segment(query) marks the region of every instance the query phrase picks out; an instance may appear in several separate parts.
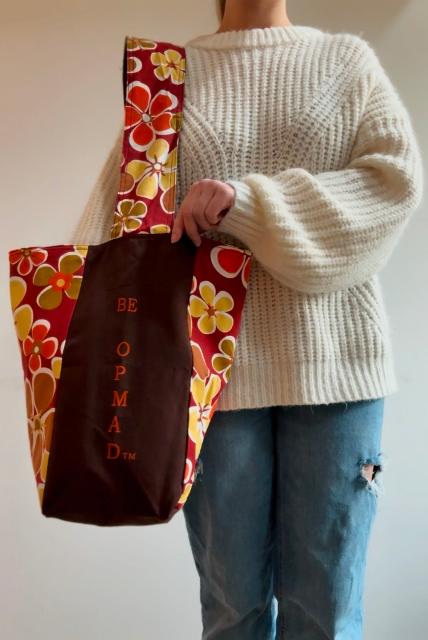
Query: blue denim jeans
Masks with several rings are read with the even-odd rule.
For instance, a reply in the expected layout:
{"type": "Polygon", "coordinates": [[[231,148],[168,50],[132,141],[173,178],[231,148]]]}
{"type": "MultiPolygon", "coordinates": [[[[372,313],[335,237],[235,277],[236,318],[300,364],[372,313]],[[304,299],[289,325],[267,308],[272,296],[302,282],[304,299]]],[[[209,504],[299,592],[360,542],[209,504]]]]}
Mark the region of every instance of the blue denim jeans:
{"type": "Polygon", "coordinates": [[[201,640],[359,640],[363,639],[363,587],[369,537],[382,488],[383,454],[380,449],[385,398],[317,405],[279,406],[215,412],[205,436],[197,466],[195,482],[182,510],[194,560],[200,581],[200,597],[203,631],[201,640]]]}

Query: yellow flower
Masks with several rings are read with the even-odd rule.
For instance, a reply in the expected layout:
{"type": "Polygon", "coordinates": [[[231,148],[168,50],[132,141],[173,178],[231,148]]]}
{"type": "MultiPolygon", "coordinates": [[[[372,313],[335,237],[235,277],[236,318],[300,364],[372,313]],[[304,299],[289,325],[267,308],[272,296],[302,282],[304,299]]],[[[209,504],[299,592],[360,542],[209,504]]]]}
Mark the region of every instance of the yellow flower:
{"type": "Polygon", "coordinates": [[[147,205],[141,201],[135,201],[130,199],[126,199],[119,202],[114,217],[111,234],[112,239],[122,236],[124,233],[128,233],[137,230],[141,225],[141,220],[147,215],[147,205]]]}
{"type": "Polygon", "coordinates": [[[62,255],[59,259],[58,269],[56,270],[49,264],[42,264],[35,271],[33,279],[34,284],[41,286],[48,285],[37,295],[37,303],[41,308],[48,309],[53,309],[58,307],[62,301],[63,291],[70,299],[77,299],[79,294],[82,279],[82,275],[72,275],[82,266],[84,259],[79,253],[69,252],[62,255]]]}
{"type": "Polygon", "coordinates": [[[216,294],[215,286],[210,282],[205,280],[200,283],[199,288],[201,297],[194,295],[190,295],[190,312],[193,317],[199,318],[197,325],[200,331],[205,334],[211,334],[217,329],[225,333],[231,330],[234,321],[232,316],[227,312],[233,308],[234,304],[232,296],[227,291],[221,291],[216,294]]]}
{"type": "Polygon", "coordinates": [[[134,183],[138,183],[136,190],[138,196],[150,199],[154,199],[157,195],[159,187],[165,192],[175,187],[176,179],[177,153],[177,146],[169,154],[169,144],[164,138],[156,138],[150,145],[146,153],[146,157],[148,161],[135,159],[130,161],[126,166],[125,173],[133,177],[134,183]]]}
{"type": "Polygon", "coordinates": [[[193,406],[189,407],[189,435],[191,439],[195,444],[195,457],[197,460],[200,451],[205,433],[208,428],[212,416],[213,404],[213,400],[221,388],[221,382],[220,377],[216,374],[211,374],[207,383],[196,374],[191,380],[191,394],[196,404],[193,406]]]}
{"type": "Polygon", "coordinates": [[[156,67],[154,71],[155,76],[160,80],[164,80],[170,78],[173,84],[182,84],[184,81],[185,63],[185,59],[177,50],[171,49],[166,49],[164,53],[158,52],[151,53],[151,61],[156,67]]]}
{"type": "Polygon", "coordinates": [[[236,343],[235,337],[231,335],[223,337],[219,344],[220,353],[215,353],[212,357],[212,367],[219,373],[223,373],[223,377],[227,383],[229,381],[236,343]]]}

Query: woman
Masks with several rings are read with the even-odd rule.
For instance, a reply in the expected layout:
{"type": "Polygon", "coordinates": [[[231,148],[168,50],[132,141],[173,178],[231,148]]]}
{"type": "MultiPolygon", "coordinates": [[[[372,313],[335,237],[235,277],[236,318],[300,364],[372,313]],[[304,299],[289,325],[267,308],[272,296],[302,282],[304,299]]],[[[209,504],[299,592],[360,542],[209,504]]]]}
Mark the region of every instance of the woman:
{"type": "MultiPolygon", "coordinates": [[[[177,176],[177,208],[172,242],[185,233],[198,245],[200,233],[253,250],[254,259],[231,377],[219,400],[202,447],[195,483],[182,510],[201,586],[203,640],[326,640],[360,640],[363,636],[363,587],[368,541],[377,506],[383,463],[381,437],[385,396],[397,391],[388,322],[378,276],[422,196],[422,169],[419,149],[408,112],[371,46],[356,34],[332,33],[290,23],[284,0],[226,0],[218,31],[193,38],[186,43],[186,87],[177,176]]],[[[122,128],[71,241],[96,242],[108,240],[120,162],[122,128]]]]}

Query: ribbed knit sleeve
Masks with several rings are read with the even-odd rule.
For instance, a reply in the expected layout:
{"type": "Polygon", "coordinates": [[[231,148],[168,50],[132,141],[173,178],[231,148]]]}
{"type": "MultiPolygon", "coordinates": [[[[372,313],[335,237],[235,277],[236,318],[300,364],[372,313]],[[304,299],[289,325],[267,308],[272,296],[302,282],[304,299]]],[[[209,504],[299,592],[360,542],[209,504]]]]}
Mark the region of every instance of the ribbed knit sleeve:
{"type": "Polygon", "coordinates": [[[237,179],[226,180],[235,190],[235,201],[217,228],[238,238],[252,250],[256,258],[273,277],[289,287],[308,293],[328,292],[346,288],[366,281],[385,265],[411,214],[420,205],[423,189],[423,170],[421,156],[409,114],[372,48],[362,39],[367,59],[364,69],[367,92],[349,163],[342,169],[311,174],[302,167],[288,168],[272,176],[252,172],[237,179]]]}
{"type": "Polygon", "coordinates": [[[114,139],[107,157],[103,164],[89,195],[88,201],[73,230],[69,241],[73,243],[88,244],[97,244],[109,240],[120,180],[120,168],[122,151],[123,131],[122,123],[114,139]]]}

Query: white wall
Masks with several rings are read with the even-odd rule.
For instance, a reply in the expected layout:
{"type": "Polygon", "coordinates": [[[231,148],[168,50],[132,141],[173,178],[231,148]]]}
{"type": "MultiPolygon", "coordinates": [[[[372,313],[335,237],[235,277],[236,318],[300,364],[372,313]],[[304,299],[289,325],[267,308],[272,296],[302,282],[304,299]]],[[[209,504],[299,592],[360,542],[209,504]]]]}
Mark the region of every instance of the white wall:
{"type": "MultiPolygon", "coordinates": [[[[0,43],[2,152],[1,157],[2,216],[1,251],[1,400],[3,409],[1,481],[0,636],[6,640],[110,640],[122,636],[130,640],[197,640],[201,633],[198,579],[188,544],[182,513],[165,526],[100,528],[43,518],[40,514],[29,453],[22,374],[9,304],[7,250],[28,245],[65,243],[83,207],[122,120],[121,64],[123,37],[128,34],[181,43],[194,35],[217,30],[214,0],[203,3],[192,0],[152,2],[99,0],[23,0],[13,3],[3,2],[0,43]]],[[[428,635],[426,614],[427,572],[427,425],[426,414],[428,349],[426,337],[427,295],[426,241],[428,230],[424,203],[413,219],[381,277],[391,320],[400,390],[386,401],[383,448],[390,461],[384,476],[387,493],[381,497],[369,551],[365,599],[367,640],[420,640],[428,635]]],[[[428,143],[426,66],[428,62],[428,5],[422,1],[305,0],[288,2],[291,22],[359,33],[373,44],[411,112],[423,153],[428,143]]]]}

